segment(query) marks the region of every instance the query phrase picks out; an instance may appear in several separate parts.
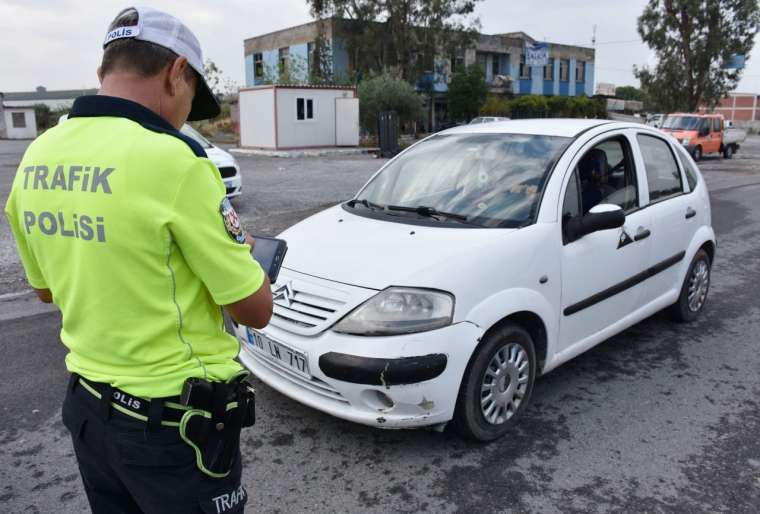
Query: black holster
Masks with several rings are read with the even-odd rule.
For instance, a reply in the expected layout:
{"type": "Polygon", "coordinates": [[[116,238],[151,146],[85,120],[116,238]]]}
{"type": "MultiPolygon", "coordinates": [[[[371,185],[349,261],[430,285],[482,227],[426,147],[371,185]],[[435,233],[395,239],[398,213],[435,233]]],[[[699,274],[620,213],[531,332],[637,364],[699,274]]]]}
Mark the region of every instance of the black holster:
{"type": "Polygon", "coordinates": [[[194,396],[201,399],[194,402],[192,396],[187,405],[190,409],[182,416],[179,429],[182,439],[194,449],[196,454],[196,464],[201,471],[212,477],[221,478],[229,473],[238,454],[241,428],[255,424],[255,398],[254,391],[244,379],[244,375],[239,375],[229,382],[207,382],[194,379],[194,387],[202,387],[204,394],[194,396]]]}

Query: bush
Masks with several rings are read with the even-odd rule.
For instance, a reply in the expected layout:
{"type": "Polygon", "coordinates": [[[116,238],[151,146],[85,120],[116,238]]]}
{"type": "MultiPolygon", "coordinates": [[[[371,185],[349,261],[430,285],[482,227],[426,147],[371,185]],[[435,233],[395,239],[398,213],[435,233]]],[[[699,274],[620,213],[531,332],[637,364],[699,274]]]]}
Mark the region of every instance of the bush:
{"type": "Polygon", "coordinates": [[[516,98],[507,105],[511,112],[511,117],[518,118],[560,117],[569,118],[607,118],[606,105],[604,99],[591,99],[584,96],[574,97],[555,96],[547,97],[541,96],[527,95],[516,98]]]}
{"type": "Polygon", "coordinates": [[[497,116],[510,117],[510,104],[509,99],[501,96],[493,95],[489,95],[480,110],[480,114],[484,116],[497,116]]]}
{"type": "Polygon", "coordinates": [[[360,103],[360,118],[362,127],[373,135],[377,132],[377,125],[378,113],[385,111],[395,111],[401,123],[418,121],[422,117],[423,111],[423,99],[415,90],[413,86],[402,79],[387,73],[373,76],[359,83],[357,90],[360,103]]]}
{"type": "Polygon", "coordinates": [[[519,119],[522,118],[543,118],[548,116],[549,110],[548,102],[546,97],[537,95],[528,95],[518,97],[510,102],[510,110],[513,118],[519,119]]]}

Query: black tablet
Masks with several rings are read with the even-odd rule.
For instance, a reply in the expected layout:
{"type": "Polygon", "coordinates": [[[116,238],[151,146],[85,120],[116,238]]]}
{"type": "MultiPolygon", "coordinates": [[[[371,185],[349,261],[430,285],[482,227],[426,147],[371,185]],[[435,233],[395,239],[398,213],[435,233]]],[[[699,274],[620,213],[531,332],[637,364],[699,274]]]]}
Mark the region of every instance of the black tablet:
{"type": "Polygon", "coordinates": [[[252,251],[252,256],[262,267],[267,274],[273,285],[276,281],[285,255],[287,251],[287,244],[285,240],[261,236],[253,236],[255,241],[254,249],[252,251]]]}

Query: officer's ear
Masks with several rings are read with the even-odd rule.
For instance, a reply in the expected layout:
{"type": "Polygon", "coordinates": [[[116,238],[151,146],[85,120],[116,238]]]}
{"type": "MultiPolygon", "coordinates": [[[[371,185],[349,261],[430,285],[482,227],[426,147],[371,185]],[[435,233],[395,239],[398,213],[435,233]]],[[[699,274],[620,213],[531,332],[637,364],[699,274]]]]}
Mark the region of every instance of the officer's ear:
{"type": "Polygon", "coordinates": [[[176,96],[183,86],[183,82],[186,82],[187,69],[189,65],[187,60],[185,57],[179,56],[169,65],[167,76],[167,87],[168,91],[171,96],[176,96]]]}
{"type": "Polygon", "coordinates": [[[100,67],[99,65],[96,71],[99,83],[102,84],[103,80],[102,69],[101,65],[100,67]]]}

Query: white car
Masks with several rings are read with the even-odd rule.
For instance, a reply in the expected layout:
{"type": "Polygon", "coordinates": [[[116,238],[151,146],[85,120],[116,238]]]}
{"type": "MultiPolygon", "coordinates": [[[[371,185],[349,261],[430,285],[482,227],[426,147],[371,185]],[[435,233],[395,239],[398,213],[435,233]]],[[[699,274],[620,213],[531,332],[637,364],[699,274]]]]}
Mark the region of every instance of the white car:
{"type": "Polygon", "coordinates": [[[242,182],[240,170],[238,163],[232,155],[213,144],[188,124],[184,124],[181,130],[181,132],[197,141],[204,149],[208,157],[216,166],[220,173],[226,189],[226,194],[229,199],[240,195],[242,191],[242,182]]]}
{"type": "Polygon", "coordinates": [[[472,119],[468,124],[475,124],[488,123],[502,121],[508,121],[511,119],[507,117],[500,117],[492,116],[490,117],[477,117],[472,119]]]}
{"type": "Polygon", "coordinates": [[[514,416],[526,407],[536,378],[665,307],[677,320],[692,321],[704,307],[716,245],[707,188],[694,161],[672,137],[646,125],[598,120],[543,119],[461,126],[424,139],[390,161],[371,178],[354,199],[310,217],[282,233],[290,246],[274,290],[274,315],[269,326],[258,332],[238,324],[234,330],[242,345],[240,360],[263,382],[299,402],[349,421],[388,428],[454,425],[466,437],[488,441],[507,433],[514,416]]]}
{"type": "MultiPolygon", "coordinates": [[[[241,195],[242,190],[242,180],[239,165],[232,155],[213,144],[188,124],[184,124],[181,129],[182,133],[198,142],[204,149],[208,158],[212,161],[219,171],[226,189],[226,197],[231,198],[241,195]]],[[[58,120],[58,125],[68,119],[68,114],[62,114],[58,120]]]]}

